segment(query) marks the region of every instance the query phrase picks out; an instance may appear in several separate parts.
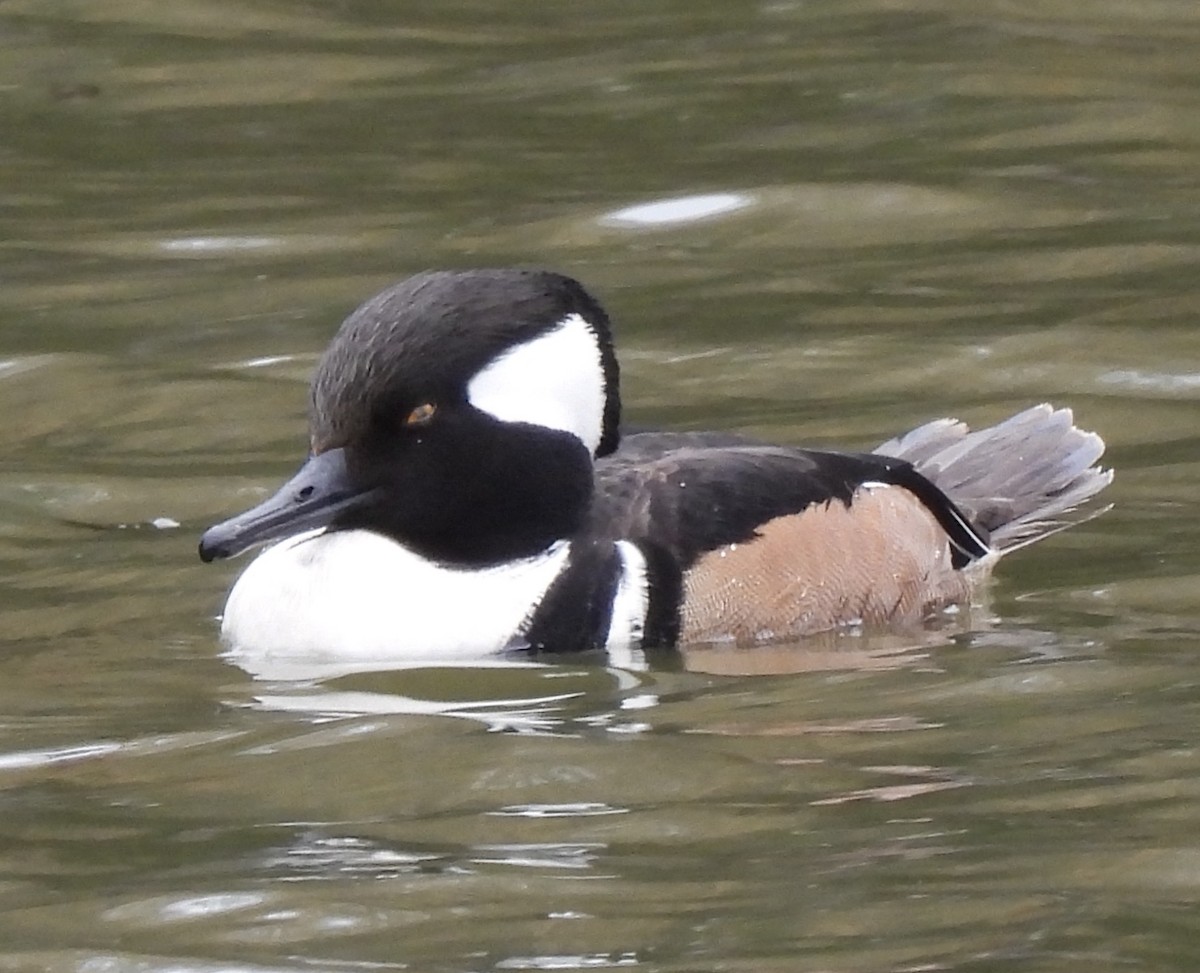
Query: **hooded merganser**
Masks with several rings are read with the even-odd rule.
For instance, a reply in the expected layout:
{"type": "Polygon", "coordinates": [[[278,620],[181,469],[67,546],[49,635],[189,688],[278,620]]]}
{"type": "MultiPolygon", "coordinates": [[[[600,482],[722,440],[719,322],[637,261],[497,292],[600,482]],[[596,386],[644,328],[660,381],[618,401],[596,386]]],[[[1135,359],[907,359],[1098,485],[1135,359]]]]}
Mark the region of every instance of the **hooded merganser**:
{"type": "Polygon", "coordinates": [[[268,501],[205,532],[199,554],[206,563],[275,540],[239,577],[225,605],[221,635],[236,653],[276,658],[379,661],[391,658],[473,656],[513,649],[553,651],[789,638],[846,626],[907,623],[966,600],[1000,555],[1072,523],[1063,517],[1105,488],[1113,474],[1095,466],[1105,447],[1099,435],[1075,428],[1070,410],[1041,405],[975,433],[956,420],[938,419],[864,454],[767,445],[727,433],[645,432],[620,436],[618,370],[607,314],[577,281],[548,271],[502,269],[422,273],[385,290],[358,308],[342,325],[317,367],[311,386],[309,456],[302,469],[268,501]]]}

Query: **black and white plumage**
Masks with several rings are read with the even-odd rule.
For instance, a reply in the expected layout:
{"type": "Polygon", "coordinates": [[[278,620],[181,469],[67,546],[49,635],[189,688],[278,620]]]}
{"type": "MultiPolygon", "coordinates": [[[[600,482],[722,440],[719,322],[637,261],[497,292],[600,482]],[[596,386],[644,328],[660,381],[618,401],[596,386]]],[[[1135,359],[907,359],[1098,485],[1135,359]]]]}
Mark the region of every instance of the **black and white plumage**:
{"type": "Polygon", "coordinates": [[[363,304],[345,321],[315,371],[310,398],[310,457],[298,474],[267,502],[206,532],[199,551],[207,561],[275,540],[241,575],[226,605],[222,633],[237,652],[273,657],[380,660],[408,657],[474,656],[518,647],[549,651],[716,640],[750,641],[803,635],[849,623],[909,622],[965,598],[1002,552],[1049,533],[1112,479],[1095,465],[1104,449],[1099,436],[1076,429],[1069,411],[1040,405],[992,428],[971,433],[961,423],[939,419],[865,454],[766,445],[727,433],[620,433],[619,373],[608,318],[577,281],[542,270],[427,272],[397,284],[363,304]]]}

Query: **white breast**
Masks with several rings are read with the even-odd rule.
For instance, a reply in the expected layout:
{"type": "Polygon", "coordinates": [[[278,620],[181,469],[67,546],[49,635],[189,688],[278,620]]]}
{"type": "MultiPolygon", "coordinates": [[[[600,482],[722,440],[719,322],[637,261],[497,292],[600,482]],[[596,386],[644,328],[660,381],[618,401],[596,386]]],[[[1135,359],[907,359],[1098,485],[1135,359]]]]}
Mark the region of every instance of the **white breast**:
{"type": "Polygon", "coordinates": [[[478,570],[447,569],[429,562],[391,540],[365,530],[328,533],[310,532],[281,542],[260,554],[239,578],[229,596],[222,621],[222,635],[236,661],[255,672],[265,661],[280,660],[378,663],[388,661],[430,660],[478,657],[502,651],[567,562],[569,545],[562,541],[534,558],[478,570]]]}

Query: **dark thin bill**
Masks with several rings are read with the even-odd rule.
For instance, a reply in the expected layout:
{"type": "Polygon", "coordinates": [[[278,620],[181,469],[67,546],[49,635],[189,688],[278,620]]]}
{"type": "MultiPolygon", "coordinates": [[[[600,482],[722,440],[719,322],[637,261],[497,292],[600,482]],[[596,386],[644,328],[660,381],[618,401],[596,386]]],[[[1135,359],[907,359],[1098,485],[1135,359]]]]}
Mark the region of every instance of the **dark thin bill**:
{"type": "Polygon", "coordinates": [[[347,471],[342,449],[333,449],[310,458],[295,476],[272,497],[250,510],[209,528],[200,539],[199,556],[205,562],[231,557],[258,545],[316,528],[328,526],[339,512],[362,502],[370,495],[353,484],[347,471]]]}

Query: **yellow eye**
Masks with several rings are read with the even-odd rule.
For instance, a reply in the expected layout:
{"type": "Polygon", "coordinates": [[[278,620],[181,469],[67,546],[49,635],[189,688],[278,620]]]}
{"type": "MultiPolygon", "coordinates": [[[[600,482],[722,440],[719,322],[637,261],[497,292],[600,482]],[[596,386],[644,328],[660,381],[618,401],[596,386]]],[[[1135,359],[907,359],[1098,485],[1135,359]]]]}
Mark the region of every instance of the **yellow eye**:
{"type": "Polygon", "coordinates": [[[413,427],[425,425],[430,422],[436,413],[437,409],[436,405],[427,401],[417,406],[409,413],[404,422],[405,427],[413,427]]]}

